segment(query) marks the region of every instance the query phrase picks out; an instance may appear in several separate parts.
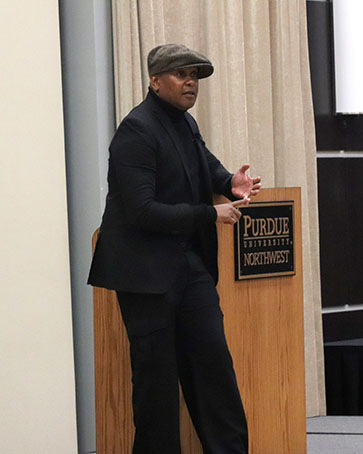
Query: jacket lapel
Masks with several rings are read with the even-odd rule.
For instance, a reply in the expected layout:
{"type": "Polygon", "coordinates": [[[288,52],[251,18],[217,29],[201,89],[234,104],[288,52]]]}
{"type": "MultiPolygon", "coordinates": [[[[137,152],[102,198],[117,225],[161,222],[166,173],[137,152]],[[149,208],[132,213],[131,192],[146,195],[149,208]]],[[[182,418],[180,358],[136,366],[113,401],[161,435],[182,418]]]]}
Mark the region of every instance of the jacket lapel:
{"type": "Polygon", "coordinates": [[[212,192],[213,194],[211,178],[208,165],[206,157],[204,151],[205,144],[201,136],[198,128],[196,124],[194,119],[187,113],[186,118],[187,122],[192,132],[194,145],[198,154],[199,161],[200,165],[200,175],[203,182],[200,188],[204,189],[202,196],[202,200],[210,204],[212,203],[212,192]]]}

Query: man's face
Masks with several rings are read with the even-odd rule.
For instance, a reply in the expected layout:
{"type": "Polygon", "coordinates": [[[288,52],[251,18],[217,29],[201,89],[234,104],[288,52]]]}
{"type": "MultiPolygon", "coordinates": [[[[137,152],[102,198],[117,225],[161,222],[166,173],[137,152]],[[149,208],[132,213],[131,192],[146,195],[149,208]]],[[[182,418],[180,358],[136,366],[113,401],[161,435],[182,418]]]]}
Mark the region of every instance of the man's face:
{"type": "Polygon", "coordinates": [[[195,103],[198,92],[198,71],[196,67],[188,67],[169,71],[161,74],[149,77],[151,86],[158,94],[160,98],[177,108],[184,111],[190,109],[195,103]]]}

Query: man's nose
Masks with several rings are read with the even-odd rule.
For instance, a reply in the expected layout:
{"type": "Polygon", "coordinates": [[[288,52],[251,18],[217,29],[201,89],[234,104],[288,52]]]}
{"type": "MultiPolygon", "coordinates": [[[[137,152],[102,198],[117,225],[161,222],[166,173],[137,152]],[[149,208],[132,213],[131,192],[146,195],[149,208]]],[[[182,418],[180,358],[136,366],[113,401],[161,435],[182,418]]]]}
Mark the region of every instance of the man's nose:
{"type": "Polygon", "coordinates": [[[195,86],[197,83],[197,81],[198,79],[192,76],[188,78],[186,82],[187,85],[191,86],[195,86]]]}

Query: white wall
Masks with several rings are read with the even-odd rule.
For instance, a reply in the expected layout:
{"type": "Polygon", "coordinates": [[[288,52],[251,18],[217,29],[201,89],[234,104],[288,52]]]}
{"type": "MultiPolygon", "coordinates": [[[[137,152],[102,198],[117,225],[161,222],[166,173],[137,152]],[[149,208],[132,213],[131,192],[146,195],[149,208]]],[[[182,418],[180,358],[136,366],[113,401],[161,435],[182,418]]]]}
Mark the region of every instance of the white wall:
{"type": "Polygon", "coordinates": [[[58,0],[2,1],[0,17],[0,148],[0,192],[1,196],[0,251],[1,262],[0,281],[0,452],[5,454],[72,454],[77,452],[74,372],[73,355],[65,173],[58,11],[58,0]]]}

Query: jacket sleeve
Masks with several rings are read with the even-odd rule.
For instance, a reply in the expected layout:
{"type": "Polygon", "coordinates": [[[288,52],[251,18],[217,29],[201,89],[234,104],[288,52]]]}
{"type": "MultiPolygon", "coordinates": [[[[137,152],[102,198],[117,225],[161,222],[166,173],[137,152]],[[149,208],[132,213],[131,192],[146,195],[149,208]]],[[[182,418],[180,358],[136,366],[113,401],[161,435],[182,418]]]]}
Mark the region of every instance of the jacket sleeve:
{"type": "Polygon", "coordinates": [[[137,124],[133,121],[124,121],[110,147],[110,168],[114,172],[118,188],[127,222],[137,229],[177,235],[190,235],[197,227],[210,223],[214,223],[217,217],[215,208],[204,204],[194,205],[185,203],[171,204],[161,203],[155,199],[156,187],[157,162],[156,153],[157,145],[156,140],[144,128],[141,124],[137,124]]]}
{"type": "Polygon", "coordinates": [[[233,201],[238,199],[231,193],[231,182],[233,175],[228,171],[225,168],[221,163],[208,149],[204,143],[204,151],[208,165],[209,171],[211,176],[213,192],[216,194],[221,194],[233,201]]]}

